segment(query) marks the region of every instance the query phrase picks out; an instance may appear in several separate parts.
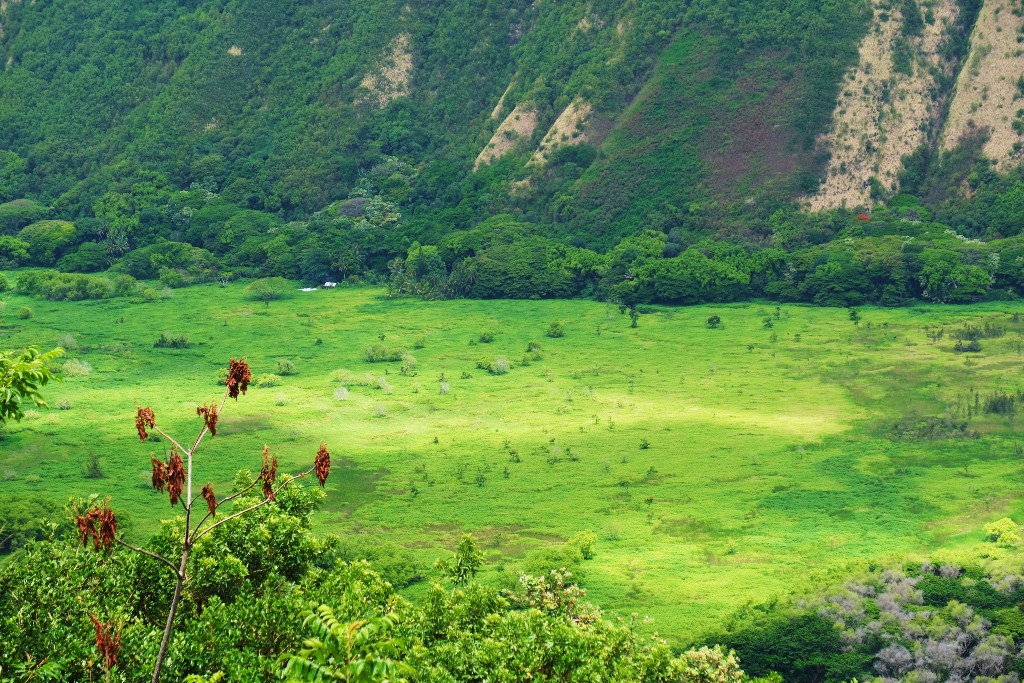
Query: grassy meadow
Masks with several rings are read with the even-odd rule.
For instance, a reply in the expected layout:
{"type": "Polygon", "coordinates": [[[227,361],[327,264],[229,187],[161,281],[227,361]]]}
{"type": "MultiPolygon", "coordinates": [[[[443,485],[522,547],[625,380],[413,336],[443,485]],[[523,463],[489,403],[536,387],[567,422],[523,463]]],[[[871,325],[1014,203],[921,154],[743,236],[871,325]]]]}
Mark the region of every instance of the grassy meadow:
{"type": "Polygon", "coordinates": [[[513,572],[528,553],[592,529],[599,537],[595,558],[583,564],[589,597],[609,612],[651,616],[651,628],[679,643],[694,640],[743,603],[806,586],[811,577],[854,562],[972,545],[983,538],[982,524],[1006,515],[1024,519],[1024,464],[1013,419],[983,412],[968,421],[977,438],[964,438],[954,423],[996,391],[1015,392],[1022,384],[1022,323],[1014,321],[1015,304],[863,310],[856,326],[846,310],[755,303],[657,309],[639,317],[637,329],[614,306],[588,301],[450,301],[388,300],[375,288],[299,293],[268,305],[244,299],[241,284],[197,286],[174,291],[172,299],[145,303],[122,299],[62,304],[7,295],[0,317],[0,349],[69,343],[64,381],[46,389],[51,407],[0,429],[0,492],[65,500],[69,495],[112,494],[115,508],[128,514],[130,535],[144,539],[172,509],[149,486],[149,456],[168,443],[139,443],[133,424],[135,404],[152,406],[160,426],[185,440],[201,426],[194,408],[222,395],[215,377],[231,356],[247,356],[257,377],[277,371],[282,360],[296,370],[226,406],[217,437],[206,441],[197,460],[197,480],[226,493],[238,468],[258,469],[260,449],[268,443],[289,472],[309,465],[322,439],[336,462],[316,530],[388,541],[412,549],[426,565],[453,548],[464,531],[473,533],[487,553],[486,582],[513,572]],[[954,353],[954,330],[985,323],[1006,328],[1003,336],[981,339],[981,353],[954,353]],[[368,363],[363,350],[375,344],[408,351],[416,361],[368,363]],[[190,348],[153,348],[159,335],[188,336],[190,348]],[[495,375],[476,366],[507,358],[509,372],[495,375]],[[98,455],[103,479],[84,476],[89,456],[98,455]],[[563,323],[564,337],[545,336],[551,322],[563,323]],[[717,330],[704,323],[714,313],[723,319],[717,330]]]}

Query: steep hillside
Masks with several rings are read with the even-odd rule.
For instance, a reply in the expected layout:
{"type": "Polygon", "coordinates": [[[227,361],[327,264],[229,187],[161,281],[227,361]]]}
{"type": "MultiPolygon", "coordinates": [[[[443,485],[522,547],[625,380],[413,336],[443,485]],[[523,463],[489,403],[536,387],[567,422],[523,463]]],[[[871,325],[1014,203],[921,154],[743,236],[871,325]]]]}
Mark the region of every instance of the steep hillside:
{"type": "Polygon", "coordinates": [[[982,7],[971,38],[969,58],[956,83],[956,88],[942,140],[942,150],[950,150],[981,128],[988,134],[982,150],[985,156],[993,160],[1002,172],[1019,165],[1024,153],[1024,44],[1024,4],[1019,0],[1000,1],[988,0],[982,7]]]}
{"type": "MultiPolygon", "coordinates": [[[[344,3],[332,0],[296,4],[282,0],[153,0],[140,8],[118,0],[35,1],[0,4],[0,202],[28,199],[52,208],[48,217],[77,221],[76,241],[109,261],[161,238],[222,252],[230,240],[226,225],[234,211],[263,212],[248,229],[271,239],[270,225],[296,224],[292,247],[327,218],[358,224],[365,199],[386,202],[368,221],[386,232],[363,247],[336,236],[351,254],[321,256],[310,272],[338,274],[381,269],[416,242],[434,245],[497,214],[511,214],[545,237],[602,250],[651,228],[682,247],[712,236],[762,247],[780,243],[772,217],[800,210],[866,206],[909,190],[935,205],[970,174],[981,153],[1006,172],[1016,167],[1024,128],[1024,87],[1016,82],[1023,63],[1021,2],[986,1],[976,26],[980,0],[690,0],[686,2],[477,0],[344,3]]],[[[267,250],[252,248],[235,265],[266,268],[267,250]]]]}
{"type": "Polygon", "coordinates": [[[564,228],[587,242],[602,243],[602,234],[628,234],[645,221],[649,202],[607,213],[600,198],[630,199],[613,177],[624,167],[639,172],[639,195],[681,206],[702,197],[744,201],[767,185],[789,197],[795,176],[812,183],[816,165],[808,142],[819,132],[863,26],[862,1],[742,3],[710,0],[689,3],[588,1],[533,3],[522,0],[395,3],[375,0],[357,6],[330,0],[297,5],[279,0],[195,0],[189,4],[155,0],[140,10],[124,2],[73,1],[4,4],[0,42],[0,146],[25,163],[19,187],[69,217],[92,216],[97,199],[110,191],[136,195],[185,188],[197,182],[244,207],[300,219],[353,192],[361,173],[388,154],[424,169],[404,205],[406,216],[436,225],[438,212],[456,210],[470,222],[509,208],[539,218],[547,216],[553,197],[567,196],[571,215],[601,214],[593,239],[578,219],[564,228]],[[664,150],[678,148],[691,172],[661,166],[664,150]],[[594,146],[603,154],[580,184],[577,175],[594,161],[594,146]],[[568,158],[579,171],[565,173],[568,158]],[[809,113],[799,102],[813,100],[809,113]]]}
{"type": "Polygon", "coordinates": [[[949,62],[947,45],[960,12],[954,0],[939,0],[928,6],[918,6],[916,2],[893,3],[874,0],[872,27],[861,44],[859,62],[845,77],[830,131],[823,141],[831,155],[825,182],[808,203],[813,210],[869,206],[874,198],[896,192],[903,157],[929,141],[929,134],[940,121],[942,110],[936,95],[941,77],[952,72],[955,65],[949,62]]]}

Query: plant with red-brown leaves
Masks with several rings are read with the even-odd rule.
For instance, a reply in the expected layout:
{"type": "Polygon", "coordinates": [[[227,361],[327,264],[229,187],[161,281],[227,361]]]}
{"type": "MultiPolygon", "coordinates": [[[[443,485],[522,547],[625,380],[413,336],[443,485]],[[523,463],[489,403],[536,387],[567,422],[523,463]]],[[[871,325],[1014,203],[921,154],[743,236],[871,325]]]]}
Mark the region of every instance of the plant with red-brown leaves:
{"type": "Polygon", "coordinates": [[[176,449],[172,449],[172,453],[168,467],[167,478],[167,486],[170,502],[173,507],[179,500],[185,486],[186,473],[183,461],[181,456],[176,449]]]}
{"type": "Polygon", "coordinates": [[[167,483],[168,477],[168,465],[155,457],[151,458],[152,468],[152,485],[154,489],[163,492],[167,483]]]}
{"type": "Polygon", "coordinates": [[[248,364],[245,359],[237,360],[231,357],[226,378],[226,382],[229,397],[237,400],[239,392],[244,395],[252,378],[251,372],[248,364]]]}
{"type": "Polygon", "coordinates": [[[219,414],[218,408],[215,400],[209,406],[205,405],[202,405],[196,408],[197,415],[203,417],[205,426],[209,429],[211,436],[216,436],[216,426],[219,414]]]}
{"type": "Polygon", "coordinates": [[[209,514],[215,516],[217,507],[218,505],[214,491],[211,483],[208,483],[202,488],[201,495],[207,503],[209,514]]]}
{"type": "Polygon", "coordinates": [[[140,440],[144,442],[149,437],[145,427],[155,428],[155,416],[151,408],[147,407],[138,407],[135,421],[140,440]]]}
{"type": "Polygon", "coordinates": [[[118,657],[121,651],[121,637],[120,628],[115,629],[113,623],[107,624],[102,623],[93,613],[88,614],[93,623],[96,636],[96,647],[102,659],[107,681],[110,681],[110,671],[118,662],[118,657]]]}
{"type": "MultiPolygon", "coordinates": [[[[322,487],[329,472],[330,460],[325,444],[321,443],[311,468],[278,481],[278,461],[265,446],[260,474],[244,488],[218,500],[211,483],[206,484],[199,495],[193,496],[194,456],[206,435],[215,436],[219,418],[228,398],[237,399],[239,394],[246,394],[252,375],[247,361],[232,358],[225,380],[225,394],[218,405],[216,401],[196,407],[196,414],[203,419],[203,424],[191,447],[187,447],[157,426],[155,414],[150,406],[136,408],[135,422],[140,440],[145,442],[151,429],[171,443],[171,452],[167,461],[151,456],[153,488],[162,492],[166,489],[171,505],[181,504],[184,511],[184,526],[181,555],[172,560],[160,554],[129,544],[117,536],[117,519],[108,505],[96,506],[77,518],[79,533],[84,546],[91,537],[95,549],[109,550],[114,542],[148,556],[168,566],[175,574],[175,587],[152,678],[153,683],[158,683],[162,665],[166,656],[175,617],[187,576],[188,563],[192,549],[201,538],[223,524],[275,500],[279,492],[294,481],[314,473],[322,487]],[[217,520],[216,511],[226,503],[246,494],[258,485],[262,485],[262,499],[217,520]],[[206,505],[205,514],[196,524],[192,514],[202,515],[202,509],[193,508],[201,499],[206,505]]],[[[115,636],[108,630],[103,632],[104,648],[115,642],[119,650],[119,635],[115,636]]],[[[97,624],[97,647],[101,648],[100,626],[97,624]]],[[[116,665],[116,652],[111,661],[116,665]]]]}
{"type": "Polygon", "coordinates": [[[275,499],[274,487],[278,463],[276,456],[271,456],[269,446],[265,445],[262,453],[263,461],[259,478],[262,482],[262,490],[265,499],[271,500],[275,499]]]}
{"type": "Polygon", "coordinates": [[[83,515],[77,517],[76,520],[82,544],[86,546],[89,538],[92,538],[95,550],[101,549],[108,551],[116,539],[117,527],[117,519],[112,509],[105,506],[94,506],[83,515]]]}
{"type": "Polygon", "coordinates": [[[324,442],[321,442],[320,447],[315,457],[314,464],[315,475],[323,488],[330,471],[330,455],[324,442]]]}

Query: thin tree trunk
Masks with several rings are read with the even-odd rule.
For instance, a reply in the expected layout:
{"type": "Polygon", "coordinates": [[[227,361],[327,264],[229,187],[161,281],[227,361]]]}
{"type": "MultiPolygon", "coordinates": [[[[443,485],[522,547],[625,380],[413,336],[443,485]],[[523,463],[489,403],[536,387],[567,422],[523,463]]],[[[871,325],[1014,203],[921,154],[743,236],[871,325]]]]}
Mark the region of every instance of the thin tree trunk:
{"type": "Polygon", "coordinates": [[[156,662],[152,678],[152,683],[159,683],[161,669],[169,644],[170,637],[172,632],[174,619],[176,614],[176,610],[180,600],[183,586],[189,553],[189,548],[186,544],[182,557],[180,566],[178,571],[176,585],[171,604],[160,648],[156,662]]]}

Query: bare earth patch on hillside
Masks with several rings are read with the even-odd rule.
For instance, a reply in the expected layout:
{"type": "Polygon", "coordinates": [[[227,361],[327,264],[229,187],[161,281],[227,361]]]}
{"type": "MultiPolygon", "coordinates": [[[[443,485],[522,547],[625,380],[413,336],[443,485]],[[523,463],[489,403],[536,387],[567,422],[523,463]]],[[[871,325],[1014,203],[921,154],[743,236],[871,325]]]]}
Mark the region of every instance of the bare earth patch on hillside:
{"type": "Polygon", "coordinates": [[[523,138],[529,138],[536,128],[538,121],[537,112],[528,105],[518,104],[500,125],[485,148],[481,151],[474,163],[474,172],[482,165],[490,163],[502,157],[514,149],[523,138]]]}
{"type": "Polygon", "coordinates": [[[505,101],[515,82],[514,77],[502,95],[494,109],[492,111],[490,117],[493,120],[499,120],[502,113],[503,113],[505,105],[505,101]]]}
{"type": "Polygon", "coordinates": [[[971,38],[970,55],[958,78],[942,142],[942,149],[947,150],[956,146],[972,129],[987,128],[990,136],[983,148],[983,154],[996,161],[999,170],[1006,171],[1014,163],[1019,163],[1022,154],[1013,147],[1024,138],[1012,128],[1018,111],[1024,108],[1024,93],[1017,87],[1018,80],[1024,73],[1024,44],[1017,42],[1024,28],[1024,17],[1016,15],[1013,10],[1022,8],[1021,0],[988,0],[982,7],[971,38]]]}
{"type": "Polygon", "coordinates": [[[580,98],[576,98],[566,108],[556,120],[545,136],[529,163],[534,164],[545,165],[549,156],[556,148],[561,146],[581,144],[588,141],[587,126],[592,110],[592,106],[580,98]]]}
{"type": "Polygon", "coordinates": [[[921,2],[923,11],[930,10],[934,19],[931,23],[925,22],[921,36],[903,38],[902,33],[904,20],[898,8],[873,0],[873,23],[861,45],[858,65],[846,75],[837,103],[831,130],[822,140],[831,153],[826,179],[817,194],[806,201],[812,210],[869,205],[871,201],[871,181],[876,179],[887,192],[895,189],[898,174],[902,169],[902,157],[912,152],[926,140],[926,135],[938,113],[930,91],[936,83],[931,71],[948,69],[941,55],[941,49],[949,29],[959,14],[954,0],[937,0],[930,5],[921,2]],[[900,40],[908,40],[911,57],[909,74],[896,70],[894,62],[894,49],[900,40]]]}
{"type": "Polygon", "coordinates": [[[377,72],[367,74],[359,84],[367,93],[356,99],[357,104],[371,103],[379,107],[385,107],[392,101],[408,94],[412,76],[413,62],[410,47],[410,34],[404,33],[395,37],[390,44],[388,54],[378,68],[377,72]]]}

